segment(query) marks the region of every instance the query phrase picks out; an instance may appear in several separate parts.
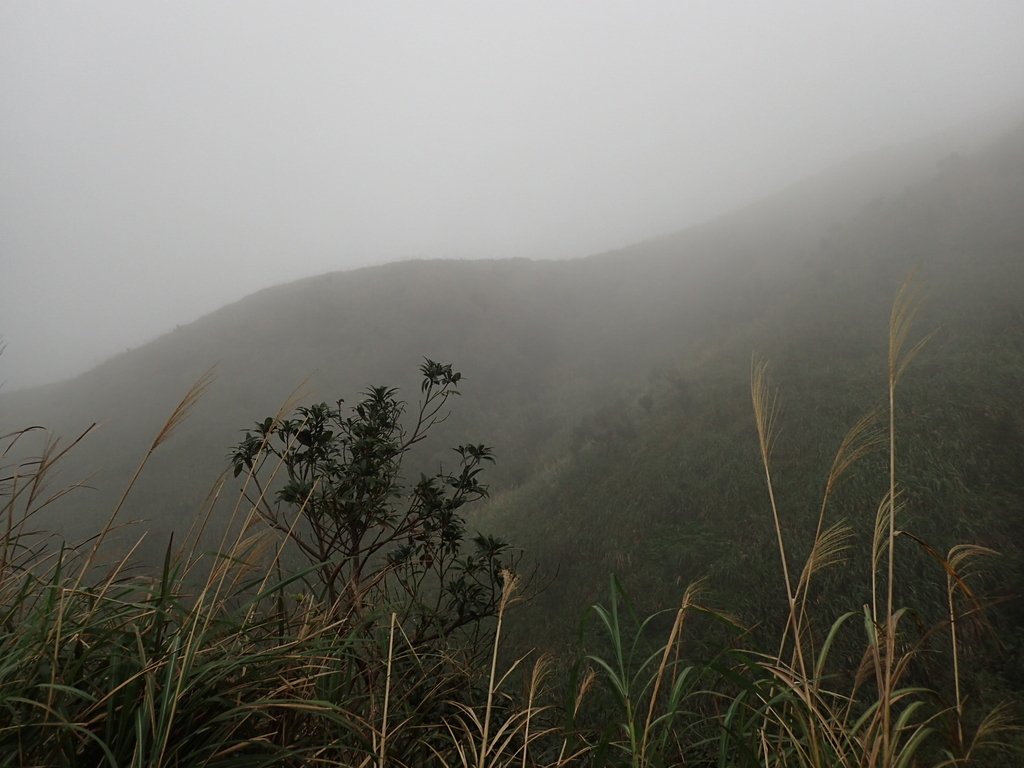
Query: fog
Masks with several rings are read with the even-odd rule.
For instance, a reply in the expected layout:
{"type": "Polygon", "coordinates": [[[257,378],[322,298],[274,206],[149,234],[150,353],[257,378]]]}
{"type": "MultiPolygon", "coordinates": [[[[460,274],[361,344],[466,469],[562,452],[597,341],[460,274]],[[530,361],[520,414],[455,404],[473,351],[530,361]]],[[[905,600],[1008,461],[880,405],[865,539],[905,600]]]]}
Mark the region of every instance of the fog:
{"type": "Polygon", "coordinates": [[[575,257],[615,248],[712,217],[860,152],[917,137],[1016,105],[1024,92],[1024,4],[1018,2],[546,2],[525,3],[373,2],[128,2],[7,2],[0,6],[0,328],[7,346],[0,362],[6,390],[66,377],[262,287],[321,272],[408,258],[575,257]]]}

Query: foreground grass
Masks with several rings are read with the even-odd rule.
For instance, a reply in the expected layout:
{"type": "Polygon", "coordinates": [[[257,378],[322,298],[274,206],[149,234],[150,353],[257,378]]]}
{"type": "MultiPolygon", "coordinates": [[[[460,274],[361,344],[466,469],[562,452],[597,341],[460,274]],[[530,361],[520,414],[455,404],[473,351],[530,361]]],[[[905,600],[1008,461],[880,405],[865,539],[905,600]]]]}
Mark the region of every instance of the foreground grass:
{"type": "MultiPolygon", "coordinates": [[[[46,490],[64,451],[48,442],[33,460],[9,464],[1,474],[4,533],[0,542],[0,766],[487,766],[846,766],[859,768],[987,764],[1011,745],[1015,728],[1006,707],[977,712],[963,693],[962,635],[980,616],[981,601],[972,588],[970,571],[992,551],[966,544],[941,554],[900,526],[896,393],[901,375],[918,347],[907,347],[915,303],[907,292],[896,301],[890,324],[887,407],[859,421],[841,442],[828,475],[809,548],[788,542],[773,484],[772,451],[779,411],[763,363],[752,369],[752,400],[785,597],[784,618],[772,647],[754,646],[739,620],[707,606],[708,585],[692,584],[668,614],[638,619],[613,578],[607,604],[591,609],[599,637],[571,659],[527,656],[502,665],[502,624],[518,598],[516,575],[505,572],[496,614],[477,633],[457,632],[428,646],[411,641],[394,600],[343,611],[303,587],[310,572],[286,558],[288,537],[267,527],[241,494],[216,556],[197,552],[202,525],[178,548],[170,545],[156,575],[131,570],[132,546],[111,560],[109,544],[133,478],[102,532],[77,547],[58,546],[32,528],[35,516],[68,490],[46,490]],[[847,562],[850,528],[829,516],[829,498],[845,472],[862,457],[879,449],[888,453],[888,491],[874,511],[874,535],[867,569],[870,592],[838,617],[823,613],[811,597],[823,573],[847,562]],[[900,605],[900,547],[922,548],[933,562],[946,599],[931,616],[913,615],[900,605]],[[720,647],[692,644],[695,622],[722,626],[720,647]],[[793,561],[793,549],[810,551],[803,563],[793,561]]],[[[204,378],[187,394],[153,442],[134,478],[179,424],[210,380],[204,378]]],[[[4,457],[32,435],[28,430],[4,437],[4,457]]]]}

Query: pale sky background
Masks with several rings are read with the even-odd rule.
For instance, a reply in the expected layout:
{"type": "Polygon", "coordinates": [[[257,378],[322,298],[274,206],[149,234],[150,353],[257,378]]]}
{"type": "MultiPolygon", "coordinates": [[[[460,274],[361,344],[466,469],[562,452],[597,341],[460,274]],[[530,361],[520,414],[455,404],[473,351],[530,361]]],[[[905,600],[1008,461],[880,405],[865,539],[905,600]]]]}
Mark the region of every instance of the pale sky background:
{"type": "Polygon", "coordinates": [[[344,2],[198,2],[0,0],[0,331],[7,344],[0,368],[8,389],[65,377],[260,288],[311,274],[400,259],[426,257],[572,257],[603,251],[686,226],[750,201],[859,152],[921,136],[1024,100],[1024,0],[677,2],[344,2]]]}

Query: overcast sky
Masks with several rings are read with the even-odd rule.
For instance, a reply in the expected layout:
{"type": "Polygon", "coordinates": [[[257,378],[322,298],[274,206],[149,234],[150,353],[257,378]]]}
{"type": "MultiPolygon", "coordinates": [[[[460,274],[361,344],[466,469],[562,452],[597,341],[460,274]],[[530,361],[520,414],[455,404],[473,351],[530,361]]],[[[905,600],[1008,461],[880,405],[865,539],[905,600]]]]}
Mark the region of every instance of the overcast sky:
{"type": "Polygon", "coordinates": [[[413,257],[572,257],[607,250],[694,223],[770,192],[855,153],[933,132],[1024,98],[1024,1],[805,2],[439,2],[255,2],[59,2],[0,0],[0,332],[8,344],[0,368],[7,389],[64,377],[265,286],[320,272],[413,257]]]}

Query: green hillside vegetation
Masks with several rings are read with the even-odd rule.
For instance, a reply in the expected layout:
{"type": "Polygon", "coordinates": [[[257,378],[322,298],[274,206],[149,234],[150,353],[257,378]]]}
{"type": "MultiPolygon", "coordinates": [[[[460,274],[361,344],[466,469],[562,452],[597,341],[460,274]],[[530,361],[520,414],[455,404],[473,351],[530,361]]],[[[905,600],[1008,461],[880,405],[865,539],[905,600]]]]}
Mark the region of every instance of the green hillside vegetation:
{"type": "MultiPolygon", "coordinates": [[[[488,519],[515,541],[527,540],[542,563],[564,565],[549,599],[584,605],[599,594],[592,570],[628,572],[637,592],[661,601],[666,572],[686,580],[714,571],[716,583],[730,583],[729,595],[745,596],[754,612],[769,596],[750,591],[747,575],[766,571],[772,532],[762,513],[765,501],[745,394],[752,349],[771,361],[781,383],[786,420],[776,453],[782,498],[795,528],[805,527],[817,512],[815,499],[843,430],[884,400],[884,303],[914,270],[924,299],[917,327],[934,334],[908,374],[905,388],[903,469],[908,480],[908,513],[937,547],[965,539],[997,545],[1003,552],[1000,592],[1017,592],[1019,583],[1024,442],[1021,438],[1024,249],[1021,138],[1019,134],[972,162],[951,161],[935,178],[889,201],[875,203],[823,241],[819,252],[788,274],[790,284],[775,294],[758,318],[734,323],[724,344],[713,335],[697,355],[661,369],[590,418],[581,420],[562,450],[530,485],[498,498],[488,519]],[[614,546],[608,546],[608,530],[618,531],[614,546]]],[[[875,465],[882,457],[868,457],[863,474],[849,478],[839,490],[836,515],[867,526],[883,488],[875,465]]]]}
{"type": "MultiPolygon", "coordinates": [[[[5,670],[0,677],[6,764],[127,765],[959,765],[988,760],[1015,737],[1004,701],[1021,702],[1024,559],[1024,128],[973,154],[863,161],[718,221],[617,252],[571,262],[414,262],[328,275],[264,291],[108,362],[73,381],[0,396],[5,451],[8,528],[2,565],[5,670]],[[294,486],[292,526],[231,528],[261,502],[239,494],[257,463],[228,466],[232,448],[309,403],[334,403],[339,420],[368,393],[390,392],[414,405],[421,392],[414,370],[424,359],[454,361],[460,374],[448,417],[396,467],[365,470],[415,502],[416,477],[457,478],[468,446],[493,445],[496,463],[476,461],[487,488],[463,513],[468,538],[481,529],[490,596],[441,633],[417,632],[447,583],[408,580],[355,607],[327,589],[329,562],[353,557],[282,546],[306,530],[308,486],[294,486]],[[73,437],[95,420],[101,424],[59,460],[34,462],[46,435],[19,431],[36,422],[73,437]],[[215,374],[166,438],[165,419],[183,393],[215,363],[215,374]],[[86,543],[61,554],[36,529],[86,543]],[[85,477],[90,488],[60,491],[85,477]]],[[[386,550],[366,560],[387,583],[386,550]]],[[[395,529],[391,516],[377,516],[365,533],[395,529]]],[[[296,478],[271,472],[270,497],[296,478]]],[[[433,567],[433,555],[417,549],[409,567],[433,567]]]]}
{"type": "MultiPolygon", "coordinates": [[[[821,259],[821,244],[851,215],[879,196],[899,194],[912,178],[934,172],[935,163],[951,146],[948,139],[933,146],[905,148],[854,162],[721,220],[609,254],[570,262],[491,261],[471,262],[412,262],[320,276],[258,293],[118,357],[71,381],[27,391],[0,393],[0,423],[10,431],[31,422],[44,424],[57,434],[71,435],[98,421],[88,454],[74,458],[67,471],[70,478],[90,477],[97,492],[75,502],[73,536],[95,531],[163,417],[192,382],[214,365],[217,379],[182,435],[152,466],[127,513],[164,534],[192,515],[220,470],[226,447],[256,413],[272,412],[304,381],[310,400],[331,400],[377,381],[406,389],[416,386],[409,372],[422,357],[456,361],[472,383],[449,427],[463,439],[486,439],[500,450],[494,488],[517,485],[536,474],[536,460],[553,437],[643,384],[651,372],[740,341],[752,322],[789,298],[792,277],[804,261],[821,259]]],[[[72,515],[54,515],[65,526],[72,515]]]]}
{"type": "MultiPolygon", "coordinates": [[[[533,652],[502,662],[501,642],[520,584],[504,542],[480,534],[467,555],[461,507],[487,496],[480,476],[492,454],[485,445],[459,446],[461,469],[400,487],[404,457],[442,421],[462,376],[449,365],[424,362],[420,404],[407,428],[394,389],[372,388],[354,405],[298,407],[293,418],[269,417],[244,435],[232,454],[233,473],[243,485],[228,533],[214,556],[168,546],[161,570],[150,576],[133,574],[129,554],[108,569],[96,563],[119,508],[99,536],[81,547],[49,549],[31,527],[50,501],[45,479],[67,454],[49,451],[31,461],[5,466],[3,511],[8,524],[0,546],[2,765],[161,765],[761,766],[885,766],[981,764],[1012,749],[1016,726],[1006,705],[975,697],[978,669],[968,665],[983,609],[973,567],[995,551],[966,543],[938,552],[907,529],[902,473],[897,471],[896,392],[920,345],[909,337],[917,307],[911,286],[905,286],[891,313],[886,371],[887,409],[860,419],[844,436],[828,470],[808,553],[792,560],[793,531],[783,530],[775,494],[779,404],[763,361],[751,366],[750,395],[784,599],[772,633],[747,631],[741,620],[710,608],[702,579],[683,587],[677,609],[638,620],[614,576],[607,603],[591,608],[596,631],[561,659],[533,652]],[[865,605],[836,615],[812,588],[848,561],[853,526],[827,520],[833,493],[846,472],[875,450],[884,450],[888,487],[871,521],[865,605]],[[900,543],[908,538],[932,558],[931,573],[917,574],[900,543]],[[710,618],[726,631],[708,631],[710,618]]],[[[182,424],[210,382],[205,378],[192,387],[159,431],[135,476],[182,424]]],[[[825,584],[839,598],[850,593],[833,579],[825,584]]],[[[28,432],[6,436],[8,451],[28,432]]]]}

